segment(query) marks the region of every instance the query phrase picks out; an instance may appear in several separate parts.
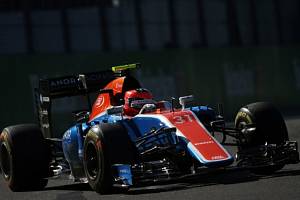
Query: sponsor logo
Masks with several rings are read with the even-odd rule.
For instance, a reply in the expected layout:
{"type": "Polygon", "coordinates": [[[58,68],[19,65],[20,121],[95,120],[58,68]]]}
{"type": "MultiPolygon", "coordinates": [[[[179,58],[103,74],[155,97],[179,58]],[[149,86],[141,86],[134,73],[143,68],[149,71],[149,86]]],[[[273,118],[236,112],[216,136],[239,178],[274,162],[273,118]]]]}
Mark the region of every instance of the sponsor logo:
{"type": "Polygon", "coordinates": [[[188,114],[183,114],[185,115],[174,116],[173,118],[173,122],[176,124],[183,124],[187,122],[193,122],[193,118],[192,116],[188,114]]]}
{"type": "Polygon", "coordinates": [[[102,149],[102,144],[99,138],[97,138],[96,145],[98,149],[102,149]]]}
{"type": "Polygon", "coordinates": [[[104,97],[105,96],[99,96],[96,101],[95,104],[95,105],[97,108],[101,107],[104,103],[105,102],[104,97]]]}
{"type": "Polygon", "coordinates": [[[118,82],[116,83],[114,88],[117,90],[122,89],[122,86],[124,86],[120,83],[118,82]]]}
{"type": "Polygon", "coordinates": [[[1,133],[0,138],[0,142],[4,144],[4,146],[5,144],[8,151],[10,155],[11,153],[11,149],[8,141],[9,137],[8,139],[9,136],[7,132],[5,131],[1,133]]]}
{"type": "Polygon", "coordinates": [[[41,95],[40,96],[40,101],[41,103],[46,102],[50,102],[50,98],[45,96],[45,97],[41,95]]]}
{"type": "Polygon", "coordinates": [[[195,143],[195,146],[200,145],[211,144],[215,143],[212,141],[203,141],[205,142],[201,142],[195,143]]]}
{"type": "Polygon", "coordinates": [[[119,172],[121,174],[130,174],[130,171],[127,169],[120,169],[119,172]]]}
{"type": "Polygon", "coordinates": [[[211,159],[212,160],[220,160],[226,158],[224,156],[220,155],[216,156],[212,156],[211,159]]]}
{"type": "Polygon", "coordinates": [[[238,118],[242,118],[246,119],[248,123],[253,123],[251,118],[250,117],[246,112],[241,111],[239,112],[238,113],[236,117],[235,122],[236,124],[237,122],[237,120],[238,118]]]}
{"type": "Polygon", "coordinates": [[[87,76],[87,80],[92,81],[98,81],[109,78],[110,76],[110,74],[104,73],[99,73],[95,74],[91,74],[87,76]]]}
{"type": "Polygon", "coordinates": [[[4,139],[4,137],[5,133],[3,131],[2,134],[0,136],[0,141],[3,141],[4,139]]]}
{"type": "Polygon", "coordinates": [[[51,81],[50,86],[53,87],[67,86],[71,85],[76,84],[76,82],[75,78],[64,78],[66,79],[55,80],[51,81]]]}
{"type": "Polygon", "coordinates": [[[7,132],[3,132],[2,134],[3,138],[3,140],[8,141],[8,136],[7,132]]]}

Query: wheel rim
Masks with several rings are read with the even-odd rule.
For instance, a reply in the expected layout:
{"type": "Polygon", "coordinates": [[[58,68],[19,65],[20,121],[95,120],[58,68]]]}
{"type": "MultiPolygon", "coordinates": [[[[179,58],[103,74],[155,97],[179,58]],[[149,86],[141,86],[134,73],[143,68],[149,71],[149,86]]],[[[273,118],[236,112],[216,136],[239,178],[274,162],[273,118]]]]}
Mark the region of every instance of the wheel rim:
{"type": "Polygon", "coordinates": [[[98,152],[95,145],[94,144],[90,142],[87,146],[85,155],[86,159],[85,158],[86,165],[86,169],[88,177],[93,180],[96,179],[101,170],[100,165],[101,164],[100,161],[99,157],[98,152]]]}
{"type": "MultiPolygon", "coordinates": [[[[243,134],[241,132],[241,136],[239,140],[237,140],[238,145],[238,149],[242,148],[241,147],[241,145],[245,145],[247,142],[247,137],[243,134]]],[[[246,127],[247,126],[247,122],[243,121],[241,121],[237,124],[237,128],[242,129],[246,127]]]]}
{"type": "Polygon", "coordinates": [[[247,123],[244,121],[240,121],[237,126],[237,128],[242,129],[246,127],[247,123]]]}
{"type": "Polygon", "coordinates": [[[5,144],[4,143],[1,145],[0,158],[0,163],[3,174],[6,179],[9,179],[10,178],[11,170],[11,158],[8,150],[5,144]]]}

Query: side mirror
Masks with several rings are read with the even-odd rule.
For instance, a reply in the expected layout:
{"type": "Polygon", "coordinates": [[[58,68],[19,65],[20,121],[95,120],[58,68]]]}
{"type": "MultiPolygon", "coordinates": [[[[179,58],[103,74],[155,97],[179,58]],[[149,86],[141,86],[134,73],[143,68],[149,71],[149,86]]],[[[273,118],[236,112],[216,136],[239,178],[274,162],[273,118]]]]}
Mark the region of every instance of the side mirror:
{"type": "Polygon", "coordinates": [[[139,114],[141,114],[145,112],[150,112],[154,110],[155,108],[156,110],[156,105],[154,104],[145,104],[140,111],[139,114]]]}
{"type": "Polygon", "coordinates": [[[108,115],[112,115],[121,114],[123,113],[123,105],[121,106],[114,106],[107,109],[106,111],[108,115]]]}
{"type": "Polygon", "coordinates": [[[182,107],[182,109],[185,109],[187,104],[192,103],[194,99],[193,95],[191,95],[187,96],[179,97],[179,103],[182,107]]]}

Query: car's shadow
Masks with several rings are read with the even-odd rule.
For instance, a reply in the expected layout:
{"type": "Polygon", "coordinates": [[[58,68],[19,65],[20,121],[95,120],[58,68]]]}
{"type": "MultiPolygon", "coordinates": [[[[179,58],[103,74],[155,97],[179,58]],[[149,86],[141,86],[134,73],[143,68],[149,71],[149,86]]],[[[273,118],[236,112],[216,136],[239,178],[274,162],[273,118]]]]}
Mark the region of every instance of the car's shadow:
{"type": "Polygon", "coordinates": [[[75,191],[92,191],[91,186],[90,188],[89,184],[85,183],[73,183],[75,184],[62,185],[46,187],[44,190],[58,190],[75,191]]]}
{"type": "MultiPolygon", "coordinates": [[[[163,184],[157,184],[149,186],[145,186],[136,188],[132,188],[124,194],[130,195],[134,195],[150,193],[157,193],[170,191],[177,190],[185,190],[191,188],[203,187],[208,186],[222,184],[240,184],[238,183],[257,181],[261,179],[268,179],[277,177],[296,176],[300,176],[300,169],[285,170],[279,171],[271,175],[266,176],[262,175],[258,175],[254,174],[247,170],[240,170],[235,170],[217,172],[199,175],[175,181],[171,181],[163,184]]],[[[78,183],[80,184],[75,184],[55,186],[48,187],[44,190],[57,190],[80,191],[93,191],[88,184],[78,183]]]]}
{"type": "Polygon", "coordinates": [[[229,172],[218,173],[214,174],[209,174],[201,175],[185,180],[172,184],[173,183],[162,185],[150,186],[148,187],[136,188],[129,191],[126,193],[132,195],[150,193],[156,193],[169,191],[176,190],[185,190],[191,188],[203,187],[207,186],[223,184],[237,184],[245,182],[257,181],[261,179],[268,179],[277,177],[294,176],[300,176],[300,170],[287,170],[279,171],[271,175],[265,176],[267,175],[258,175],[254,174],[247,170],[233,170],[229,172]]]}

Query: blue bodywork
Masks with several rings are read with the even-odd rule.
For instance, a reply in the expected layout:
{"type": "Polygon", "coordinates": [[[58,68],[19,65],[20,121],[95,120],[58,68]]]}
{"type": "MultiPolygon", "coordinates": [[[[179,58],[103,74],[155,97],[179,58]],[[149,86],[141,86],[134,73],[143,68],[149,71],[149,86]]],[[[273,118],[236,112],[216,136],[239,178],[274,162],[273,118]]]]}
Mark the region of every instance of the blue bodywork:
{"type": "MultiPolygon", "coordinates": [[[[84,140],[83,136],[90,128],[96,124],[103,123],[108,123],[112,124],[117,122],[121,122],[127,130],[128,134],[130,138],[134,143],[137,139],[154,130],[157,130],[163,127],[170,128],[168,124],[155,117],[145,117],[142,115],[138,115],[130,119],[123,118],[121,115],[112,115],[104,114],[99,117],[88,123],[79,123],[69,129],[64,133],[63,138],[63,149],[65,157],[69,164],[72,171],[73,177],[81,178],[85,176],[83,169],[83,164],[82,160],[83,156],[83,144],[84,140]]],[[[202,122],[215,120],[215,114],[214,110],[206,106],[198,106],[189,108],[202,122]]],[[[129,170],[125,165],[112,166],[116,169],[116,173],[125,177],[121,177],[129,183],[132,184],[130,168],[129,170]]],[[[193,154],[192,150],[188,149],[192,157],[196,158],[201,163],[205,165],[205,161],[202,160],[193,154]]],[[[185,148],[189,148],[185,139],[186,138],[181,138],[179,142],[183,144],[182,147],[185,148]]],[[[225,161],[227,163],[220,163],[223,164],[232,163],[233,158],[225,161]]]]}

